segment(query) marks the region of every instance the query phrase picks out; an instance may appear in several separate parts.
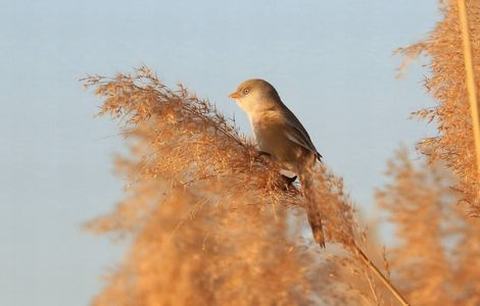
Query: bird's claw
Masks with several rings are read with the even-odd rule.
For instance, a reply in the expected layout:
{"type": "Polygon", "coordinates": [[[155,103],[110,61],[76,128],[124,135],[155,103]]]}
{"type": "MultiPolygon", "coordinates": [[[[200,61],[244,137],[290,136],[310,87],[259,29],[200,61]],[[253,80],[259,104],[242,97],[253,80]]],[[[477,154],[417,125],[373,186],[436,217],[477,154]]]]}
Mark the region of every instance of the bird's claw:
{"type": "Polygon", "coordinates": [[[289,186],[293,184],[297,178],[297,176],[290,177],[283,175],[282,176],[282,177],[285,182],[287,186],[289,186]]]}
{"type": "Polygon", "coordinates": [[[261,151],[257,151],[258,157],[262,157],[265,156],[270,158],[271,156],[271,154],[267,152],[261,151]]]}

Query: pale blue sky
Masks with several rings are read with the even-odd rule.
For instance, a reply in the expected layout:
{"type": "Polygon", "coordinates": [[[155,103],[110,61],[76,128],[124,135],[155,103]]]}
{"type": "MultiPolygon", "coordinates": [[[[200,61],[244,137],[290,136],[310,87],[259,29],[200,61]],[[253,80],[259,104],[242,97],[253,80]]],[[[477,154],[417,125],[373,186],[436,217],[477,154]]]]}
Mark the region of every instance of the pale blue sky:
{"type": "Polygon", "coordinates": [[[158,1],[68,1],[64,0],[24,1],[0,0],[0,95],[3,116],[0,122],[0,264],[0,305],[27,306],[86,305],[101,286],[100,275],[118,259],[121,248],[110,243],[107,239],[91,236],[81,231],[80,223],[111,209],[122,194],[121,182],[112,175],[111,156],[123,147],[110,120],[93,118],[99,103],[90,93],[83,91],[77,79],[87,73],[109,74],[125,71],[144,63],[156,70],[161,78],[171,85],[180,80],[201,96],[209,99],[228,115],[235,113],[244,131],[249,132],[245,116],[226,96],[243,79],[261,76],[275,85],[286,103],[301,119],[328,165],[344,177],[353,197],[367,216],[375,216],[378,212],[372,204],[373,187],[382,185],[386,160],[401,143],[411,144],[432,130],[423,124],[407,119],[410,112],[432,102],[420,86],[424,71],[414,65],[405,79],[395,80],[395,70],[401,60],[391,54],[394,49],[422,38],[439,18],[436,0],[302,1],[158,1]]]}

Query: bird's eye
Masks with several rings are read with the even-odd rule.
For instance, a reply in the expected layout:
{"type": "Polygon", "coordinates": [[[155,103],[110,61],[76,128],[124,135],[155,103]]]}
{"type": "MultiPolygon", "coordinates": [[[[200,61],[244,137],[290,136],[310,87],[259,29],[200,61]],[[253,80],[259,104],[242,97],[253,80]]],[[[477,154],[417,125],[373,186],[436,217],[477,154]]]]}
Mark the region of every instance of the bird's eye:
{"type": "Polygon", "coordinates": [[[246,95],[250,92],[250,89],[246,88],[244,89],[243,90],[243,94],[246,95]]]}

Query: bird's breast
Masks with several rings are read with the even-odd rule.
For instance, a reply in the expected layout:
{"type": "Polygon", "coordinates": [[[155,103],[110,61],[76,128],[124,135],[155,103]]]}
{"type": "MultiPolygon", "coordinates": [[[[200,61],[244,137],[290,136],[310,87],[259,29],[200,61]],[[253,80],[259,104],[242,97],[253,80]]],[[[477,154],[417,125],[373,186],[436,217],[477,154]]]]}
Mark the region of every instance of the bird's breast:
{"type": "Polygon", "coordinates": [[[254,133],[256,141],[260,149],[273,155],[276,145],[283,142],[282,132],[282,127],[278,120],[269,116],[265,115],[260,118],[251,118],[252,129],[254,133]]]}
{"type": "Polygon", "coordinates": [[[258,146],[261,151],[266,152],[279,161],[286,164],[295,164],[298,157],[301,152],[301,148],[296,144],[289,140],[286,133],[286,126],[282,120],[275,118],[262,117],[262,120],[256,120],[252,118],[251,122],[256,141],[258,146]]]}

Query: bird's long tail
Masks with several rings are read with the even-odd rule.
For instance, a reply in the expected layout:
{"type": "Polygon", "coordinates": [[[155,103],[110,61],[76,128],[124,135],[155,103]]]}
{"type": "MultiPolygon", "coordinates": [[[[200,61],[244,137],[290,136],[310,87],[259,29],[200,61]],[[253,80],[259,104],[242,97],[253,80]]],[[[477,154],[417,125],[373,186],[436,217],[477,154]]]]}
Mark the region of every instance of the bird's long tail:
{"type": "Polygon", "coordinates": [[[300,176],[300,179],[306,203],[305,207],[309,224],[311,228],[313,237],[316,242],[322,247],[325,247],[325,239],[322,222],[321,213],[319,207],[318,208],[319,203],[314,188],[313,171],[313,167],[307,167],[300,176]]]}

